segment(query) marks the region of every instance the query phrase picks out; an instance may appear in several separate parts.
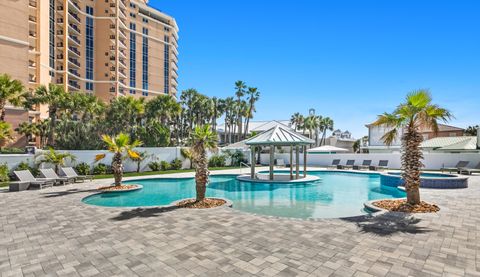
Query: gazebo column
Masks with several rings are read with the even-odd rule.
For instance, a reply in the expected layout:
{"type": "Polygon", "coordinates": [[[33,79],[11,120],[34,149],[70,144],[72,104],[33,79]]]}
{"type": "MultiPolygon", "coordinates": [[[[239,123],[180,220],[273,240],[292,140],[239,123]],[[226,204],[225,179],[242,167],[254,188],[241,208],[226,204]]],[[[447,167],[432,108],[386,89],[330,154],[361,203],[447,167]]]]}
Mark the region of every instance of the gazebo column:
{"type": "Polygon", "coordinates": [[[290,180],[293,180],[293,145],[291,145],[290,148],[290,180]]]}
{"type": "Polygon", "coordinates": [[[256,163],[255,158],[255,146],[251,146],[251,179],[254,179],[255,177],[255,167],[256,163]]]}
{"type": "Polygon", "coordinates": [[[307,149],[306,144],[303,148],[304,154],[304,167],[303,174],[304,178],[306,178],[307,172],[307,149]]]}
{"type": "Polygon", "coordinates": [[[296,149],[296,161],[295,159],[296,165],[296,178],[294,179],[299,179],[299,147],[297,144],[296,149]]]}
{"type": "Polygon", "coordinates": [[[269,167],[270,172],[269,172],[270,174],[269,179],[271,180],[275,179],[273,178],[274,176],[273,168],[274,162],[274,155],[275,147],[276,146],[272,145],[270,147],[270,165],[269,163],[270,169],[269,167]]]}

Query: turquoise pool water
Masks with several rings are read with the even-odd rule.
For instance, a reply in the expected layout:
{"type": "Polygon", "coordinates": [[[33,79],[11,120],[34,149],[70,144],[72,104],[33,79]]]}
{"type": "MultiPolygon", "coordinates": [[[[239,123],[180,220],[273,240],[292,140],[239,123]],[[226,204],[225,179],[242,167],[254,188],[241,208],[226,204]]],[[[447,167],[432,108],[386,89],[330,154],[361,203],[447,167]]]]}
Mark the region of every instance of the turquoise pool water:
{"type": "MultiPolygon", "coordinates": [[[[260,183],[241,182],[236,180],[234,175],[211,176],[211,180],[207,190],[207,197],[220,197],[230,199],[233,203],[233,208],[243,211],[266,215],[300,218],[334,218],[355,216],[367,213],[363,206],[364,201],[386,198],[398,198],[405,197],[405,193],[395,188],[380,186],[380,178],[378,174],[364,174],[333,172],[308,172],[321,178],[321,180],[313,183],[297,184],[260,183]]],[[[129,182],[144,185],[142,190],[124,193],[110,193],[96,194],[85,198],[83,202],[88,204],[111,207],[131,207],[167,205],[174,201],[195,196],[195,185],[193,177],[188,179],[154,179],[138,180],[129,182]]]]}

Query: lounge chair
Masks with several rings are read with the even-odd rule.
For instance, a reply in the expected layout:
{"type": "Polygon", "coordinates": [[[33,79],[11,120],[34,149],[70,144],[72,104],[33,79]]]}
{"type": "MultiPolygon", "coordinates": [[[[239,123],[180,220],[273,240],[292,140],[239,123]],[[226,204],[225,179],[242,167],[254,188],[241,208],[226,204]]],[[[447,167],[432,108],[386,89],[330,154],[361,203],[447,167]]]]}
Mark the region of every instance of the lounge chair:
{"type": "Polygon", "coordinates": [[[347,160],[346,164],[344,165],[337,165],[337,169],[349,169],[353,168],[354,164],[355,164],[355,160],[347,160]]]}
{"type": "Polygon", "coordinates": [[[457,172],[459,173],[460,168],[466,168],[469,163],[469,161],[459,161],[456,165],[455,167],[443,167],[439,170],[443,171],[441,172],[448,171],[449,173],[453,172],[457,172]]]}
{"type": "Polygon", "coordinates": [[[372,160],[363,160],[362,165],[353,165],[353,169],[356,170],[360,170],[365,169],[365,170],[369,169],[370,166],[372,162],[372,160]]]}
{"type": "Polygon", "coordinates": [[[43,177],[50,179],[54,179],[56,183],[56,184],[60,184],[64,185],[69,184],[75,181],[75,178],[63,177],[58,176],[56,172],[51,168],[47,168],[49,169],[40,169],[40,171],[43,177]]]}
{"type": "Polygon", "coordinates": [[[41,189],[44,187],[54,186],[55,181],[54,179],[42,178],[35,178],[29,170],[22,170],[20,171],[14,171],[14,173],[21,183],[29,183],[29,187],[33,186],[37,186],[41,189]]]}
{"type": "Polygon", "coordinates": [[[473,173],[480,173],[480,162],[473,168],[460,168],[459,171],[460,174],[464,174],[471,175],[473,173]]]}
{"type": "Polygon", "coordinates": [[[93,180],[93,176],[91,175],[78,175],[75,170],[71,167],[63,167],[59,170],[61,171],[61,176],[66,176],[64,177],[72,178],[76,181],[80,181],[79,180],[83,182],[87,179],[88,179],[91,181],[93,180]]]}
{"type": "Polygon", "coordinates": [[[337,168],[337,167],[340,163],[341,160],[339,159],[334,159],[333,161],[332,159],[332,163],[329,167],[328,165],[328,168],[337,168]]]}
{"type": "Polygon", "coordinates": [[[369,166],[369,170],[376,171],[383,170],[387,170],[388,168],[388,166],[389,160],[380,160],[378,164],[378,166],[369,166]]]}

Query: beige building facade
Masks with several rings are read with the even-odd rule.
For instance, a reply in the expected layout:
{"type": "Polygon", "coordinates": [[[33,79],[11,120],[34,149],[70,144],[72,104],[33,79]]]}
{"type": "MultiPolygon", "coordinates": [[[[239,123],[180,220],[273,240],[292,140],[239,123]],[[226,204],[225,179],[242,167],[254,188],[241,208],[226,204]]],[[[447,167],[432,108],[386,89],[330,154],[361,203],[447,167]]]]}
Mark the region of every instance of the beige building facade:
{"type": "MultiPolygon", "coordinates": [[[[53,83],[63,85],[67,91],[81,91],[94,94],[105,102],[115,98],[129,95],[148,98],[164,94],[175,96],[177,92],[178,28],[174,18],[149,6],[146,0],[1,0],[0,5],[0,73],[7,73],[15,79],[21,80],[29,90],[34,90],[38,85],[53,83]]],[[[7,116],[14,126],[19,122],[46,116],[46,107],[38,107],[36,111],[24,112],[18,120],[18,108],[14,113],[12,108],[7,109],[7,116]]]]}

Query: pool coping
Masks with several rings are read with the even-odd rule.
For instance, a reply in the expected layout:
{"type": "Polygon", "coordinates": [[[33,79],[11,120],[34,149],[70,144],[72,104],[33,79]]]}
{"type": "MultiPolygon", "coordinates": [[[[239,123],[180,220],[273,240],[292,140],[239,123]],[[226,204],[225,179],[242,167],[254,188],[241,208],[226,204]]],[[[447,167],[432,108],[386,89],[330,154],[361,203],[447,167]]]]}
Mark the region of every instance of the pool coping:
{"type": "MultiPolygon", "coordinates": [[[[251,179],[250,174],[242,174],[236,176],[236,180],[245,182],[256,183],[265,183],[286,184],[299,184],[304,183],[315,182],[321,180],[321,178],[317,176],[307,174],[307,176],[303,178],[290,180],[271,180],[255,179],[251,179]]],[[[281,173],[285,176],[286,174],[281,173]]]]}

